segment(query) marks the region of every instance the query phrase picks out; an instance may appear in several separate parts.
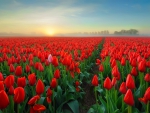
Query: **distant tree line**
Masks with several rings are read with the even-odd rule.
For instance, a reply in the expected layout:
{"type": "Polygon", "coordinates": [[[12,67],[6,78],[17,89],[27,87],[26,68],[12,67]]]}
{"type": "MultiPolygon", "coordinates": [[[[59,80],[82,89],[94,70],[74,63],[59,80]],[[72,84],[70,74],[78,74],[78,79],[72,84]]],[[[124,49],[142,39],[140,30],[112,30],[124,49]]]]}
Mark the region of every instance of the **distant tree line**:
{"type": "Polygon", "coordinates": [[[129,29],[131,30],[127,30],[115,31],[114,34],[117,35],[136,35],[140,32],[138,30],[134,29],[129,29]]]}

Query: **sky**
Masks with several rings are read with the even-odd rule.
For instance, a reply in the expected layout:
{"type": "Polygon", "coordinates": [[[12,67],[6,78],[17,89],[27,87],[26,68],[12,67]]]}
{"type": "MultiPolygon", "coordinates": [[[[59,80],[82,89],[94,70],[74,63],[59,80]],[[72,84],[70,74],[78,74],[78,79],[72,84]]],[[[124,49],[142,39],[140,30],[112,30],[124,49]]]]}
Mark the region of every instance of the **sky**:
{"type": "Polygon", "coordinates": [[[110,34],[114,33],[114,31],[119,31],[123,29],[127,30],[132,29],[137,29],[139,32],[139,34],[150,34],[150,0],[0,0],[0,35],[52,35],[72,33],[79,32],[96,32],[105,30],[109,30],[110,34]]]}

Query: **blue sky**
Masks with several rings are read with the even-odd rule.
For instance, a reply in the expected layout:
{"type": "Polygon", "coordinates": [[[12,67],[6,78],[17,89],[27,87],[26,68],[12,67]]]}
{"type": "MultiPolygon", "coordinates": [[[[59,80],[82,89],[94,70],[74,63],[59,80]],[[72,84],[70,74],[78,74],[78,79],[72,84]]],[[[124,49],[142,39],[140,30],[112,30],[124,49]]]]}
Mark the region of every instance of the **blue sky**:
{"type": "Polygon", "coordinates": [[[118,31],[124,29],[129,29],[133,28],[139,30],[139,34],[150,34],[150,0],[0,0],[0,34],[29,34],[34,35],[39,34],[52,35],[60,33],[63,34],[67,33],[80,32],[92,32],[105,30],[109,30],[110,33],[112,33],[116,30],[118,31]]]}

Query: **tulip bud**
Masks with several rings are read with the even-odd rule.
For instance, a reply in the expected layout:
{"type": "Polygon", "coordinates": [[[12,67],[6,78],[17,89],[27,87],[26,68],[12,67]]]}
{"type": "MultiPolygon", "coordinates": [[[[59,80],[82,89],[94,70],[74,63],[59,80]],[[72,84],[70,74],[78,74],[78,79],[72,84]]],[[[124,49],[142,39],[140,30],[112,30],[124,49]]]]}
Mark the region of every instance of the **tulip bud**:
{"type": "Polygon", "coordinates": [[[144,79],[146,82],[150,82],[150,74],[148,73],[147,73],[144,78],[144,79]]]}
{"type": "Polygon", "coordinates": [[[22,74],[22,67],[21,66],[17,66],[15,72],[16,77],[17,76],[21,76],[22,74]]]}
{"type": "Polygon", "coordinates": [[[126,84],[127,83],[123,82],[122,83],[120,86],[119,91],[123,94],[125,94],[127,91],[126,84]]]}
{"type": "Polygon", "coordinates": [[[50,86],[52,89],[57,87],[57,82],[56,78],[52,78],[52,80],[50,84],[50,86]]]}
{"type": "Polygon", "coordinates": [[[23,88],[22,87],[18,87],[14,89],[14,102],[18,104],[19,104],[24,101],[25,97],[25,92],[23,88]]]}
{"type": "Polygon", "coordinates": [[[98,79],[97,75],[94,75],[92,81],[92,85],[94,86],[98,86],[98,79]]]}
{"type": "Polygon", "coordinates": [[[36,82],[36,78],[35,73],[30,74],[28,77],[30,87],[31,86],[33,86],[36,82]]]}
{"type": "Polygon", "coordinates": [[[58,79],[60,78],[60,72],[58,68],[56,71],[55,69],[54,76],[57,80],[58,79]]]}
{"type": "Polygon", "coordinates": [[[14,76],[12,75],[10,75],[6,77],[4,81],[6,87],[9,88],[9,87],[14,85],[14,76]]]}
{"type": "Polygon", "coordinates": [[[135,84],[133,79],[131,75],[132,74],[128,74],[127,78],[126,79],[126,84],[127,88],[132,89],[136,88],[135,87],[135,84]]]}
{"type": "Polygon", "coordinates": [[[21,77],[17,79],[17,83],[18,87],[23,87],[23,89],[26,85],[26,78],[25,77],[21,77]]]}
{"type": "Polygon", "coordinates": [[[4,90],[1,90],[0,93],[0,108],[1,110],[5,108],[9,105],[9,100],[8,96],[4,90]]]}
{"type": "Polygon", "coordinates": [[[41,95],[44,91],[45,86],[44,86],[43,82],[39,79],[37,82],[36,87],[36,94],[41,95]]]}
{"type": "Polygon", "coordinates": [[[112,88],[112,84],[110,79],[111,78],[107,77],[104,82],[104,88],[108,90],[110,90],[112,88]]]}
{"type": "Polygon", "coordinates": [[[134,105],[134,100],[132,92],[130,89],[128,89],[124,97],[124,102],[129,105],[132,106],[134,105]]]}

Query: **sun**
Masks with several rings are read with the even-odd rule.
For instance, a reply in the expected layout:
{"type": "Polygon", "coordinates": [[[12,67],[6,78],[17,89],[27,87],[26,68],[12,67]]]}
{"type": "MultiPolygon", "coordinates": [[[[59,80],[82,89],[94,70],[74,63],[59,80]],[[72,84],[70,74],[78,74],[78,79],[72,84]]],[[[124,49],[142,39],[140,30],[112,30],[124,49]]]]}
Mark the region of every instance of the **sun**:
{"type": "Polygon", "coordinates": [[[54,35],[54,31],[52,30],[48,30],[44,33],[49,36],[53,36],[54,35]]]}

